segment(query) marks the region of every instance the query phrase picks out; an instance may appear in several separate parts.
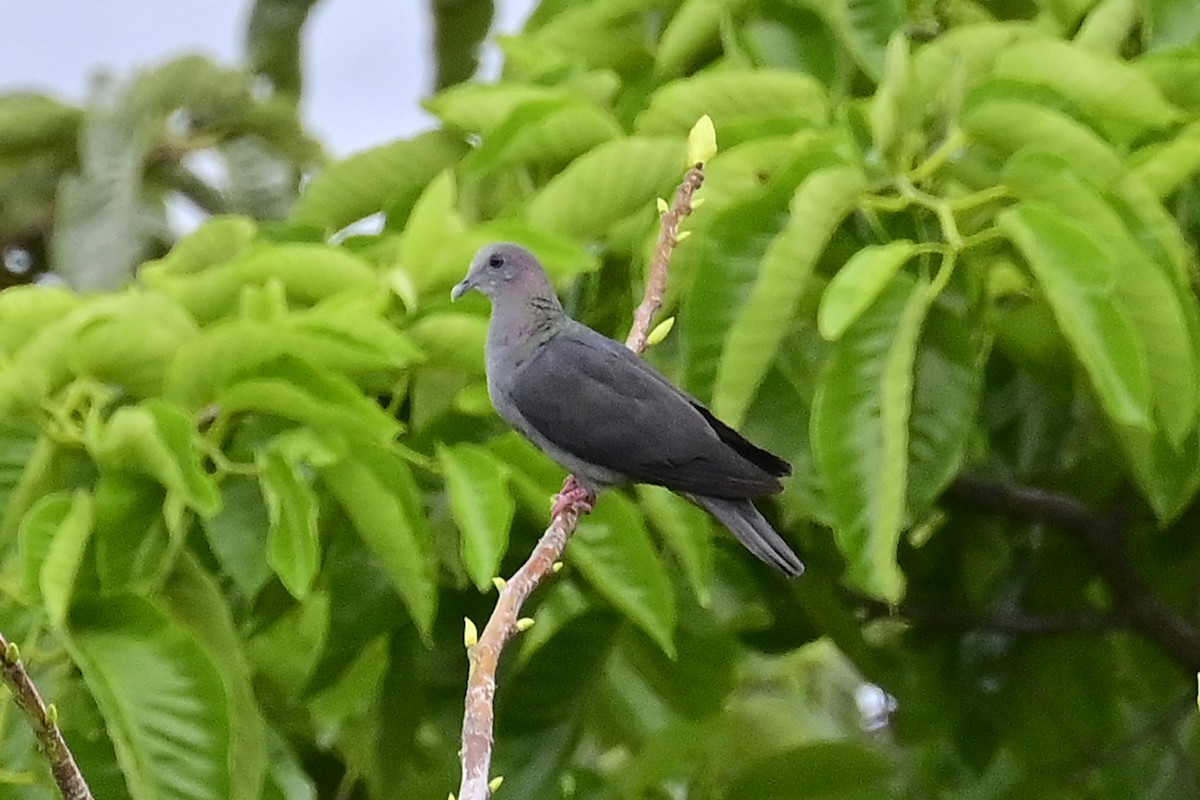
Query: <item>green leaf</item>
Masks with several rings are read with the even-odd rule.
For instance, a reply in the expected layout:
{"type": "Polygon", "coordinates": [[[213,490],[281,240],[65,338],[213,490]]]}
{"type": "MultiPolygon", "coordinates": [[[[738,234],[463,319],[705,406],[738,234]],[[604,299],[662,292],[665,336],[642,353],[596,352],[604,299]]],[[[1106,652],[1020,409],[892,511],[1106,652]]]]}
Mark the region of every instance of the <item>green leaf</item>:
{"type": "Polygon", "coordinates": [[[424,291],[440,283],[448,283],[462,272],[462,265],[448,264],[439,256],[449,243],[461,239],[467,226],[455,209],[456,184],[453,170],[447,169],[428,184],[416,202],[409,217],[400,246],[400,264],[405,268],[419,291],[424,291]]]}
{"type": "Polygon", "coordinates": [[[74,373],[121,385],[136,397],[147,397],[161,394],[167,365],[179,347],[198,332],[196,325],[184,310],[169,299],[154,293],[131,291],[100,298],[89,304],[89,319],[78,326],[64,349],[68,365],[74,373]],[[146,336],[147,329],[155,332],[153,336],[146,336]]]}
{"type": "Polygon", "coordinates": [[[905,582],[896,562],[896,549],[904,525],[908,487],[909,432],[915,358],[920,330],[932,298],[929,285],[899,274],[838,342],[822,376],[815,398],[811,421],[811,443],[829,507],[834,517],[837,542],[848,563],[848,578],[864,590],[891,603],[900,600],[905,582]]]}
{"type": "Polygon", "coordinates": [[[1125,167],[1112,145],[1087,126],[1060,110],[1022,97],[988,92],[985,83],[980,90],[972,93],[963,112],[961,122],[963,129],[972,139],[994,145],[1010,155],[1029,145],[1051,151],[1064,158],[1081,174],[1086,174],[1101,183],[1111,180],[1124,171],[1125,167]]]}
{"type": "Polygon", "coordinates": [[[461,443],[449,446],[439,445],[437,452],[443,471],[451,513],[460,532],[461,554],[469,576],[480,591],[490,591],[492,578],[498,576],[500,562],[507,549],[515,505],[507,485],[508,467],[488,451],[476,446],[461,443]]]}
{"type": "Polygon", "coordinates": [[[66,316],[83,302],[80,296],[64,288],[38,285],[19,285],[7,287],[0,295],[0,355],[11,358],[31,339],[46,326],[66,316]]]}
{"type": "Polygon", "coordinates": [[[275,90],[295,96],[300,96],[302,79],[300,57],[302,29],[316,0],[255,0],[246,27],[246,55],[251,71],[269,78],[275,90]]]}
{"type": "Polygon", "coordinates": [[[675,599],[668,576],[639,515],[631,502],[621,494],[609,493],[598,503],[595,511],[580,521],[568,551],[569,558],[597,591],[636,625],[649,635],[668,656],[674,657],[673,635],[676,621],[675,599]]]}
{"type": "Polygon", "coordinates": [[[1152,144],[1137,151],[1132,158],[1132,173],[1141,181],[1159,198],[1165,198],[1174,193],[1200,169],[1200,122],[1193,122],[1185,126],[1166,142],[1152,144]]]}
{"type": "Polygon", "coordinates": [[[908,37],[901,31],[897,31],[889,39],[883,76],[868,108],[868,115],[874,148],[886,156],[897,171],[908,169],[912,155],[909,142],[914,136],[922,109],[914,104],[910,91],[911,69],[908,37]]]}
{"type": "Polygon", "coordinates": [[[434,4],[431,8],[435,34],[436,86],[440,89],[469,79],[478,69],[479,50],[489,31],[494,13],[493,0],[460,0],[459,2],[434,4]]]}
{"type": "Polygon", "coordinates": [[[1176,279],[1179,289],[1173,286],[1171,264],[1155,264],[1128,228],[1117,207],[1080,176],[1075,176],[1064,160],[1033,151],[1019,154],[1006,164],[1005,181],[1023,199],[1042,202],[1072,220],[1095,242],[1102,242],[1120,268],[1115,271],[1114,301],[1129,318],[1146,358],[1152,400],[1158,418],[1170,440],[1178,444],[1195,424],[1198,408],[1198,357],[1186,314],[1195,310],[1193,297],[1181,275],[1176,279]]]}
{"type": "Polygon", "coordinates": [[[380,278],[366,262],[346,250],[323,245],[299,243],[275,245],[254,250],[228,263],[210,267],[196,274],[180,274],[167,271],[167,262],[149,266],[140,273],[141,280],[148,286],[174,299],[202,324],[231,315],[238,307],[238,299],[246,286],[279,281],[290,303],[309,305],[338,293],[350,291],[367,292],[380,288],[380,278]]]}
{"type": "MultiPolygon", "coordinates": [[[[680,329],[685,358],[685,383],[690,391],[702,397],[710,397],[728,332],[752,288],[763,256],[770,244],[788,222],[788,205],[796,184],[796,155],[792,149],[790,164],[765,186],[731,193],[735,199],[718,211],[709,223],[687,242],[699,241],[692,282],[680,313],[680,329]]],[[[710,170],[714,179],[725,154],[719,153],[710,170]]],[[[713,189],[711,180],[705,185],[705,193],[713,189]]]]}
{"type": "Polygon", "coordinates": [[[93,489],[95,525],[93,537],[97,571],[104,591],[115,593],[126,591],[146,591],[157,586],[172,565],[175,553],[163,516],[165,491],[161,484],[147,476],[125,471],[104,471],[99,476],[93,489]]]}
{"type": "Polygon", "coordinates": [[[258,231],[255,221],[245,216],[225,215],[209,218],[198,228],[176,243],[167,254],[142,266],[139,271],[144,273],[149,267],[152,274],[157,272],[183,275],[199,273],[212,267],[226,263],[244,254],[255,241],[258,231]]]}
{"type": "MultiPolygon", "coordinates": [[[[404,216],[424,186],[445,168],[459,159],[468,148],[459,136],[439,130],[367,150],[325,167],[307,186],[292,211],[291,219],[318,224],[330,230],[339,230],[352,222],[388,207],[392,218],[404,216]]],[[[402,219],[389,219],[389,223],[402,223],[402,219]]]]}
{"type": "Polygon", "coordinates": [[[462,161],[462,170],[468,174],[484,174],[510,165],[527,164],[557,166],[593,149],[602,143],[622,135],[622,128],[611,114],[590,103],[579,100],[547,99],[522,103],[462,161]]]}
{"type": "Polygon", "coordinates": [[[1165,128],[1179,119],[1180,112],[1167,101],[1154,83],[1128,64],[1058,40],[1045,39],[1020,42],[1004,50],[998,57],[995,69],[997,75],[1049,87],[1060,93],[1092,117],[1109,139],[1128,141],[1150,131],[1165,128]]]}
{"type": "Polygon", "coordinates": [[[230,724],[230,746],[228,761],[231,789],[230,800],[255,800],[259,798],[267,766],[267,758],[264,725],[239,632],[236,628],[226,598],[215,580],[203,570],[195,558],[189,556],[181,559],[163,589],[162,596],[174,621],[186,627],[194,636],[219,674],[224,687],[230,724]]]}
{"type": "Polygon", "coordinates": [[[76,109],[65,105],[45,95],[28,92],[6,92],[0,99],[0,157],[25,156],[30,151],[73,147],[83,113],[76,109]]]}
{"type": "Polygon", "coordinates": [[[267,561],[267,535],[270,525],[269,516],[257,482],[247,477],[231,476],[222,482],[222,509],[217,515],[203,522],[206,538],[222,570],[231,578],[234,585],[248,598],[253,599],[271,578],[272,571],[267,561]]]}
{"type": "Polygon", "coordinates": [[[845,216],[852,210],[866,187],[866,177],[859,168],[846,164],[837,164],[816,169],[802,180],[790,203],[790,219],[765,251],[756,281],[749,297],[728,332],[713,392],[713,411],[733,427],[738,426],[765,376],[791,323],[796,305],[806,286],[816,261],[845,216]]]}
{"type": "Polygon", "coordinates": [[[62,626],[70,606],[77,576],[93,527],[92,497],[81,489],[73,493],[61,492],[45,495],[36,502],[22,520],[18,530],[18,539],[26,591],[40,597],[52,624],[57,628],[62,626]]]}
{"type": "Polygon", "coordinates": [[[429,362],[441,368],[455,368],[476,376],[485,375],[484,358],[484,346],[488,323],[487,319],[477,315],[458,312],[438,312],[421,317],[406,331],[422,351],[427,354],[429,362]]]}
{"type": "Polygon", "coordinates": [[[685,171],[683,139],[640,138],[634,137],[609,141],[577,159],[555,177],[530,200],[526,210],[527,217],[533,225],[576,238],[593,238],[605,236],[612,225],[641,210],[648,210],[655,199],[667,193],[685,171]]]}
{"type": "Polygon", "coordinates": [[[892,33],[902,27],[905,14],[904,4],[898,0],[805,0],[805,4],[820,16],[842,45],[849,52],[860,69],[875,82],[879,81],[883,72],[887,42],[892,33]]]}
{"type": "Polygon", "coordinates": [[[897,240],[884,245],[868,245],[851,257],[834,276],[823,293],[818,312],[818,327],[822,336],[831,341],[836,341],[874,301],[890,282],[898,270],[915,253],[915,246],[911,241],[897,240]]]}
{"type": "Polygon", "coordinates": [[[393,587],[406,606],[418,630],[427,638],[430,634],[438,596],[436,589],[436,564],[419,492],[406,462],[389,449],[377,444],[364,442],[355,447],[352,456],[320,469],[321,478],[336,497],[364,543],[377,556],[393,587]]]}
{"type": "Polygon", "coordinates": [[[267,561],[288,591],[300,601],[306,596],[319,569],[320,557],[318,522],[318,503],[309,478],[304,475],[307,466],[287,459],[277,448],[268,448],[257,455],[256,462],[261,490],[268,512],[270,524],[267,540],[267,561]]]}
{"type": "Polygon", "coordinates": [[[663,487],[639,484],[636,489],[639,502],[649,520],[678,559],[689,585],[701,606],[708,607],[711,601],[711,593],[714,577],[714,556],[712,540],[712,527],[705,513],[663,487]]]}
{"type": "Polygon", "coordinates": [[[107,421],[90,424],[85,434],[87,448],[97,463],[106,469],[118,470],[127,469],[153,477],[201,516],[211,516],[220,509],[220,496],[213,479],[203,468],[196,440],[197,435],[193,421],[178,407],[157,399],[150,399],[139,405],[119,407],[107,421]]]}
{"type": "Polygon", "coordinates": [[[223,800],[234,796],[230,770],[233,747],[229,702],[219,671],[193,635],[143,599],[130,595],[76,604],[65,642],[100,712],[132,800],[223,800]]]}
{"type": "Polygon", "coordinates": [[[684,0],[663,30],[654,54],[655,60],[655,71],[657,75],[676,75],[695,62],[705,49],[717,41],[721,23],[746,5],[745,0],[684,0]]]}
{"type": "Polygon", "coordinates": [[[998,220],[1001,229],[1023,254],[1045,295],[1062,331],[1085,370],[1107,414],[1118,424],[1149,428],[1151,424],[1150,387],[1146,358],[1127,314],[1114,301],[1117,268],[1110,253],[1064,215],[1043,204],[1026,202],[1000,213],[998,220]]]}
{"type": "Polygon", "coordinates": [[[938,305],[933,305],[926,320],[914,367],[913,394],[909,430],[908,507],[917,522],[959,471],[975,428],[984,381],[983,364],[987,351],[978,341],[979,335],[967,321],[938,305]]]}
{"type": "Polygon", "coordinates": [[[483,84],[479,83],[465,83],[445,90],[424,101],[423,106],[448,125],[463,131],[487,136],[513,114],[516,109],[525,104],[547,101],[569,101],[576,98],[561,89],[534,85],[511,83],[483,84]]]}
{"type": "Polygon", "coordinates": [[[867,745],[846,740],[804,744],[752,761],[733,778],[722,796],[728,798],[771,798],[775,800],[871,800],[889,795],[895,769],[885,756],[867,745]]]}
{"type": "Polygon", "coordinates": [[[320,370],[293,355],[283,355],[259,366],[255,372],[216,392],[215,401],[222,414],[227,416],[248,411],[272,414],[285,419],[291,419],[323,432],[339,431],[389,442],[400,432],[400,424],[347,379],[338,374],[320,370]]]}
{"type": "Polygon", "coordinates": [[[824,89],[817,80],[805,74],[760,69],[756,70],[724,70],[704,73],[667,84],[652,94],[647,108],[638,116],[635,126],[638,133],[645,135],[686,135],[701,116],[706,114],[711,117],[719,135],[725,126],[771,118],[785,117],[792,120],[791,131],[806,123],[813,125],[823,125],[828,113],[824,89]]]}

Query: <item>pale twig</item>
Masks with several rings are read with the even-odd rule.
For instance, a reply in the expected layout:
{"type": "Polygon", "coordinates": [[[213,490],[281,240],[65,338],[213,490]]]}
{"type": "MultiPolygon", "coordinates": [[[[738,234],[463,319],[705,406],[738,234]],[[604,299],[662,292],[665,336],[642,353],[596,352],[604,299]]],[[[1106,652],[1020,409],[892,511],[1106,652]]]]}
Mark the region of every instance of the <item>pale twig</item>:
{"type": "Polygon", "coordinates": [[[17,705],[28,719],[40,747],[50,765],[55,782],[65,800],[92,800],[92,795],[57,724],[57,714],[53,706],[47,708],[35,685],[22,664],[17,646],[11,643],[0,632],[0,669],[17,705]]]}
{"type": "MultiPolygon", "coordinates": [[[[543,580],[554,571],[578,522],[580,510],[576,505],[566,505],[553,519],[526,562],[503,586],[495,608],[478,641],[468,644],[469,672],[465,702],[461,752],[462,780],[458,797],[462,800],[486,800],[494,789],[489,777],[493,741],[496,671],[504,646],[519,629],[518,621],[522,604],[543,580]]],[[[645,295],[636,311],[626,346],[638,355],[645,350],[652,318],[662,304],[671,254],[679,240],[679,225],[693,209],[693,196],[704,181],[703,165],[698,163],[688,170],[676,191],[671,206],[662,214],[660,232],[648,272],[645,295]]],[[[569,476],[562,491],[566,492],[575,483],[569,476]]]]}

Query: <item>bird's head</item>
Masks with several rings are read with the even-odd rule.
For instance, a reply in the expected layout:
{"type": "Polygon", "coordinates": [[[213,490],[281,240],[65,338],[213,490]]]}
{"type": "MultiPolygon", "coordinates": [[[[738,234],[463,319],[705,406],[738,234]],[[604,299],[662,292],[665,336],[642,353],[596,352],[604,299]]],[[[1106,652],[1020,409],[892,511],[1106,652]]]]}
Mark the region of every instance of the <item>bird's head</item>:
{"type": "Polygon", "coordinates": [[[553,290],[540,263],[532,253],[517,245],[509,243],[496,243],[485,246],[478,251],[472,260],[466,277],[452,288],[451,297],[455,301],[470,290],[477,290],[495,302],[506,299],[528,300],[537,297],[555,298],[553,290]]]}

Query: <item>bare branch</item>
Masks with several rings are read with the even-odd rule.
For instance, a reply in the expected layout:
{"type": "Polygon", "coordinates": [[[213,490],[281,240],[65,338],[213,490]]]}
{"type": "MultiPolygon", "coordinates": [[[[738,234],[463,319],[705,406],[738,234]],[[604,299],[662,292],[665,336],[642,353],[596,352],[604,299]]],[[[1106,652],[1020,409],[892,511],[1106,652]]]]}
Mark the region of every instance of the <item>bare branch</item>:
{"type": "MultiPolygon", "coordinates": [[[[468,646],[469,669],[462,732],[460,800],[486,800],[491,794],[489,775],[493,742],[496,671],[504,646],[517,631],[521,607],[532,592],[555,568],[577,523],[582,508],[576,503],[556,503],[557,512],[527,561],[502,588],[495,609],[477,642],[468,646]]],[[[662,303],[671,255],[679,240],[679,225],[693,209],[692,199],[704,180],[703,164],[696,164],[688,170],[676,191],[671,206],[662,215],[660,232],[648,273],[645,295],[637,309],[626,346],[639,355],[646,349],[651,320],[662,303]]],[[[559,497],[569,495],[579,484],[569,475],[559,497]]]]}
{"type": "Polygon", "coordinates": [[[0,665],[5,683],[11,688],[15,702],[28,719],[37,740],[50,765],[53,776],[64,800],[92,800],[92,795],[58,727],[53,707],[48,709],[21,661],[17,646],[11,643],[0,632],[0,665]]]}
{"type": "Polygon", "coordinates": [[[1121,614],[1128,619],[1130,627],[1157,644],[1178,663],[1192,673],[1200,671],[1200,630],[1162,601],[1136,567],[1126,545],[1125,536],[1126,521],[1120,513],[1105,514],[1066,494],[1040,488],[999,483],[973,476],[960,476],[947,491],[947,496],[963,503],[1014,518],[1049,524],[1075,534],[1089,553],[1099,572],[1113,591],[1121,614]]]}

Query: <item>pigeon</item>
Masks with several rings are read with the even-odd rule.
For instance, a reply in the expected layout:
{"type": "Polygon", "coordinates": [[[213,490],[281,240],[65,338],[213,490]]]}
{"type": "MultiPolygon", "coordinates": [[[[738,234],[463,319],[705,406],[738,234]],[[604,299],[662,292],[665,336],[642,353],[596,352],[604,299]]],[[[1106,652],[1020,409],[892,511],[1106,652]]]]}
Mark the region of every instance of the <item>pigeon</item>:
{"type": "Polygon", "coordinates": [[[450,293],[453,301],[473,289],[487,296],[493,305],[486,340],[487,385],[492,404],[503,419],[574,476],[556,502],[556,512],[565,506],[589,511],[600,489],[637,483],[664,486],[708,512],[758,558],[791,578],[802,574],[803,563],[750,501],[783,490],[779,478],[791,473],[789,462],[752,444],[624,346],[567,316],[537,257],[516,244],[498,243],[482,247],[474,257],[466,276],[450,293]]]}

